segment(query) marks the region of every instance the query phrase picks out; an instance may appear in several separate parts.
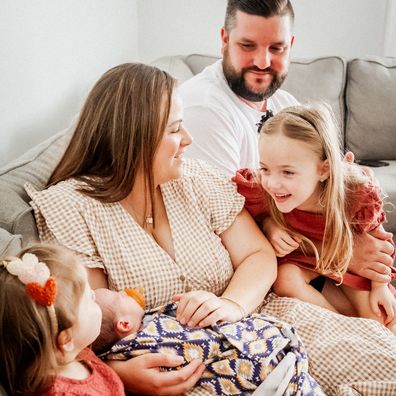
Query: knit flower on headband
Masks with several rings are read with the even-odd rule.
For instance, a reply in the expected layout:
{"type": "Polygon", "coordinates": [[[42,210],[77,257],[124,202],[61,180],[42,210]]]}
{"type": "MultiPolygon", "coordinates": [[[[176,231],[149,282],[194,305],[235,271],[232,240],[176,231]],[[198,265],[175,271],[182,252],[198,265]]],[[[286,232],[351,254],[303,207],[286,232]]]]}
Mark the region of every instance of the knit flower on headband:
{"type": "Polygon", "coordinates": [[[7,271],[13,275],[17,276],[22,283],[26,285],[26,291],[38,304],[48,307],[54,304],[57,292],[57,287],[55,279],[50,276],[50,272],[48,266],[44,263],[40,262],[35,254],[27,253],[20,258],[13,258],[6,266],[7,271]]]}

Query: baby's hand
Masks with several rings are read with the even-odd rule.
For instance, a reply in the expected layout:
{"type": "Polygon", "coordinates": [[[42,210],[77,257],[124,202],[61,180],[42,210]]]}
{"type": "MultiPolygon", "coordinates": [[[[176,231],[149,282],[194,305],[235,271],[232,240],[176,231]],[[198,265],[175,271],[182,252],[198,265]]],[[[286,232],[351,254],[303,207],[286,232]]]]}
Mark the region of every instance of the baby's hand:
{"type": "Polygon", "coordinates": [[[299,247],[301,240],[295,237],[293,237],[288,233],[275,224],[272,218],[268,217],[263,221],[263,229],[264,233],[273,247],[275,251],[277,257],[283,257],[290,253],[299,247]]]}
{"type": "Polygon", "coordinates": [[[380,309],[381,305],[386,315],[384,322],[385,325],[389,325],[393,321],[395,320],[396,304],[396,299],[391,292],[387,284],[383,283],[372,286],[369,298],[371,308],[376,315],[380,317],[383,315],[380,309]]]}

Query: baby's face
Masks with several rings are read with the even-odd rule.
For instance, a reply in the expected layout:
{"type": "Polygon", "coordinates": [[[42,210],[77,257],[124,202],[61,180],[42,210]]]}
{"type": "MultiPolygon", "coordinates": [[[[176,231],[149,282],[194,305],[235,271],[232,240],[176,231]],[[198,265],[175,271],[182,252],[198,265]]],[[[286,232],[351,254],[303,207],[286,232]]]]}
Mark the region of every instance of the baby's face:
{"type": "Polygon", "coordinates": [[[127,295],[125,291],[120,291],[118,292],[103,288],[95,289],[96,302],[102,307],[107,307],[108,309],[103,311],[106,312],[112,311],[118,320],[126,321],[130,323],[130,333],[137,332],[141,327],[144,314],[144,310],[134,299],[127,295]]]}

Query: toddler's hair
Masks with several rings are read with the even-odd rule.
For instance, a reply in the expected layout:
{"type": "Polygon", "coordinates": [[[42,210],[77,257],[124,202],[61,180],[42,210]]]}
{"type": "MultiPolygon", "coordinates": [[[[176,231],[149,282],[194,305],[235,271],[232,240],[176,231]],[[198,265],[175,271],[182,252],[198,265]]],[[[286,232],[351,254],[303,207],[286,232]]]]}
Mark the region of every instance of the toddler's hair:
{"type": "Polygon", "coordinates": [[[320,256],[311,240],[292,229],[286,225],[283,214],[278,210],[273,199],[268,199],[270,214],[278,226],[301,239],[303,251],[315,254],[317,261],[316,268],[323,274],[331,274],[341,278],[346,271],[352,255],[353,236],[348,212],[348,203],[346,199],[346,193],[348,189],[369,180],[356,165],[344,163],[342,152],[340,148],[339,131],[333,114],[329,107],[323,104],[314,106],[294,106],[283,109],[264,124],[261,130],[261,134],[271,135],[281,133],[285,136],[305,143],[315,152],[320,160],[328,160],[330,174],[327,180],[321,182],[320,204],[324,209],[325,227],[320,256]]]}
{"type": "MultiPolygon", "coordinates": [[[[17,395],[35,394],[44,390],[51,385],[53,378],[64,363],[57,347],[57,335],[52,334],[50,318],[46,307],[38,304],[25,290],[25,285],[15,276],[9,273],[5,267],[0,267],[0,381],[8,394],[17,395]]],[[[25,249],[18,254],[19,259],[26,253],[34,254],[40,262],[47,264],[51,274],[56,280],[58,291],[54,305],[58,324],[58,333],[72,327],[76,322],[79,306],[85,287],[85,279],[84,269],[74,254],[64,248],[55,245],[45,244],[38,244],[25,249]]]]}

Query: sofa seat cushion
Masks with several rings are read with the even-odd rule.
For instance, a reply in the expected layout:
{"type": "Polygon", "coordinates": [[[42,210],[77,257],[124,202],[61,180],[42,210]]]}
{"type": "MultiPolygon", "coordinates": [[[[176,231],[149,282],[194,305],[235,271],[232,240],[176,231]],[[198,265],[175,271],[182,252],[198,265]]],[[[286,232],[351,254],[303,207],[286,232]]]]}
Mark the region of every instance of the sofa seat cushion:
{"type": "Polygon", "coordinates": [[[346,89],[346,105],[347,109],[346,136],[348,147],[355,155],[357,159],[385,159],[396,160],[396,58],[378,58],[374,57],[365,59],[352,59],[348,65],[348,81],[346,89]]]}

